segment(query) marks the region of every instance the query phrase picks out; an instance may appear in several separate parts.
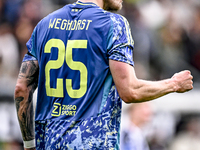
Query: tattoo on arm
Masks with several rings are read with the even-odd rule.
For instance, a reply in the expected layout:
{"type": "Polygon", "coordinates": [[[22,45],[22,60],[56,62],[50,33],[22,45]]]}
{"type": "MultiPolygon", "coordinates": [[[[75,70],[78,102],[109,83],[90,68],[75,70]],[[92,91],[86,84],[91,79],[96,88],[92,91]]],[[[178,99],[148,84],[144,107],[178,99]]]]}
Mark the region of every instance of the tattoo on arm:
{"type": "Polygon", "coordinates": [[[26,88],[26,92],[20,96],[16,96],[15,98],[15,102],[17,111],[18,118],[22,134],[24,140],[27,141],[34,139],[34,119],[33,100],[33,94],[35,90],[37,87],[38,79],[39,69],[37,61],[27,61],[22,63],[18,78],[19,81],[24,81],[26,88]]]}
{"type": "Polygon", "coordinates": [[[21,129],[22,135],[24,140],[27,141],[34,139],[34,131],[33,124],[34,126],[33,115],[34,117],[33,108],[33,104],[31,103],[29,104],[28,102],[24,102],[24,98],[23,97],[19,97],[15,99],[16,103],[18,118],[21,129]]]}
{"type": "MultiPolygon", "coordinates": [[[[19,79],[26,78],[27,82],[27,87],[32,86],[32,84],[37,84],[38,80],[38,78],[39,70],[38,65],[35,64],[35,61],[26,61],[28,62],[23,62],[18,76],[19,79]]],[[[36,85],[36,87],[34,86],[36,89],[37,85],[36,85]]]]}

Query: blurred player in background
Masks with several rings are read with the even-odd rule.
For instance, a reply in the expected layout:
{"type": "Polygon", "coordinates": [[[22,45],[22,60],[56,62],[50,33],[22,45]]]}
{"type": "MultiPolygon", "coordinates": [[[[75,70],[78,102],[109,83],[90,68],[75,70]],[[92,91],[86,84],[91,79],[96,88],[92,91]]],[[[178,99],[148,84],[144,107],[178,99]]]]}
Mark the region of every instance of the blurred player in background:
{"type": "Polygon", "coordinates": [[[149,146],[145,136],[143,132],[142,131],[145,125],[149,122],[150,122],[152,115],[152,110],[151,106],[149,102],[144,102],[142,103],[138,103],[130,104],[127,110],[128,115],[128,119],[126,123],[121,129],[120,144],[120,149],[123,150],[149,150],[149,146]]]}
{"type": "Polygon", "coordinates": [[[17,82],[15,92],[15,99],[18,117],[24,142],[25,150],[40,149],[119,149],[119,136],[122,100],[128,103],[148,101],[162,96],[172,92],[184,92],[192,89],[192,77],[189,71],[183,71],[174,75],[172,78],[154,82],[137,79],[133,68],[134,64],[132,57],[134,45],[127,20],[123,17],[117,14],[109,12],[121,9],[122,5],[122,0],[81,0],[73,4],[67,5],[60,9],[50,14],[39,22],[35,28],[30,39],[27,43],[28,52],[25,56],[22,63],[17,82]],[[33,118],[34,114],[32,98],[34,90],[38,87],[38,94],[35,115],[35,119],[33,118]]]}

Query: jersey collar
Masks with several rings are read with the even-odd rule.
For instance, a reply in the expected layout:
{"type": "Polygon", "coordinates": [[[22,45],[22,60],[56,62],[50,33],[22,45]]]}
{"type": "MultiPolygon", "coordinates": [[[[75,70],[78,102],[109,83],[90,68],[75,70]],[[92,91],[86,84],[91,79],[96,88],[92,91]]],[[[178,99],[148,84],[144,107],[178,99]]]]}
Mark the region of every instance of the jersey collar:
{"type": "Polygon", "coordinates": [[[95,3],[91,2],[85,2],[77,1],[75,4],[86,6],[86,5],[97,6],[95,3]]]}

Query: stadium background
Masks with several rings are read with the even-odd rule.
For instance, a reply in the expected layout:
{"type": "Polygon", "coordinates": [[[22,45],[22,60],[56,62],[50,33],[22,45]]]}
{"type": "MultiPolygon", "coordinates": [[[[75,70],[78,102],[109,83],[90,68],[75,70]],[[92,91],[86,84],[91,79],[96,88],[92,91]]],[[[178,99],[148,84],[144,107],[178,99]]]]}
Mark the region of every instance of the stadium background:
{"type": "MultiPolygon", "coordinates": [[[[200,141],[200,0],[124,0],[123,4],[123,8],[119,13],[125,16],[129,21],[132,33],[135,43],[134,57],[136,73],[140,79],[158,80],[171,77],[176,72],[186,69],[190,69],[194,77],[194,89],[188,93],[180,94],[171,94],[150,102],[153,110],[153,117],[143,130],[147,136],[147,138],[152,150],[169,150],[172,143],[177,138],[179,134],[184,132],[190,138],[191,134],[194,140],[200,141]],[[188,124],[194,125],[188,130],[188,124]]],[[[73,0],[0,0],[0,150],[22,150],[22,141],[16,114],[13,97],[16,80],[22,58],[26,52],[26,48],[25,44],[30,37],[34,27],[38,21],[49,13],[61,7],[65,4],[76,2],[73,0]]],[[[124,103],[122,127],[127,118],[126,109],[129,107],[124,103]]],[[[192,150],[200,150],[195,148],[195,144],[189,143],[194,146],[192,150]]]]}

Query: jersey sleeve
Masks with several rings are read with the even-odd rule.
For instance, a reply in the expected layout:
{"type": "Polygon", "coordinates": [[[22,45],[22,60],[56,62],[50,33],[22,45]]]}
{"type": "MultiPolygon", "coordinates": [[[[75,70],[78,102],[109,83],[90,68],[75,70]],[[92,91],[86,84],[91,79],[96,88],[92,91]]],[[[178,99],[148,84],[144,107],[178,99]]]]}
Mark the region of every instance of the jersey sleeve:
{"type": "Polygon", "coordinates": [[[28,61],[37,60],[35,57],[28,52],[26,55],[25,53],[25,55],[22,62],[28,61]]]}
{"type": "Polygon", "coordinates": [[[28,51],[27,55],[26,53],[23,59],[23,63],[25,61],[37,60],[36,51],[36,42],[35,44],[36,39],[35,41],[36,35],[36,28],[35,28],[31,36],[31,37],[26,44],[28,51]]]}
{"type": "Polygon", "coordinates": [[[108,51],[108,55],[109,59],[110,59],[127,63],[133,66],[134,66],[133,57],[134,42],[132,38],[128,21],[122,16],[115,14],[111,14],[111,26],[110,31],[108,37],[108,48],[107,46],[108,51]]]}

